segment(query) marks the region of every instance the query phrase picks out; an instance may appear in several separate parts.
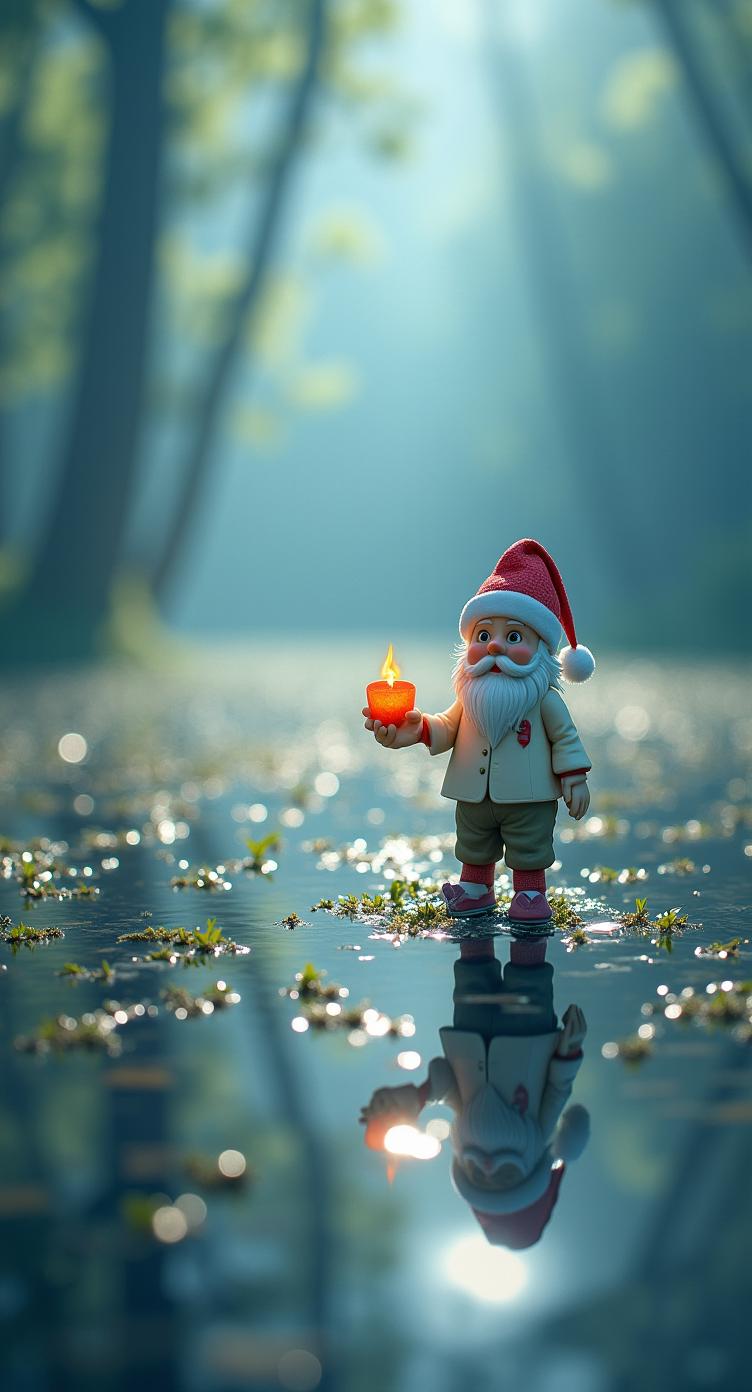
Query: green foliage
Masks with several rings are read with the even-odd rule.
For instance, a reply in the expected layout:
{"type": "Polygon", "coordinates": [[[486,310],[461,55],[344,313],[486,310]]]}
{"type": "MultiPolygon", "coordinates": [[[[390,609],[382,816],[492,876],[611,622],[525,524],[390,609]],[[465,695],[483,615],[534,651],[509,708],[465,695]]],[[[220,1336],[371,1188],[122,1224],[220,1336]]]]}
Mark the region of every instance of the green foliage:
{"type": "Polygon", "coordinates": [[[104,1052],[113,1057],[120,1052],[120,1041],[117,1035],[117,1026],[112,1014],[106,1008],[83,1014],[80,1019],[63,1015],[52,1018],[45,1018],[31,1035],[18,1037],[15,1041],[15,1048],[20,1052],[44,1055],[51,1053],[64,1054],[77,1051],[92,1052],[104,1052]]]}
{"type": "Polygon", "coordinates": [[[725,942],[715,941],[704,947],[698,947],[695,955],[702,956],[718,957],[724,959],[730,957],[738,957],[740,945],[748,942],[748,939],[743,939],[740,937],[735,937],[725,942]]]}
{"type": "Polygon", "coordinates": [[[223,981],[218,981],[195,996],[183,987],[169,986],[161,993],[166,1009],[181,1019],[208,1016],[219,1010],[231,1007],[240,1001],[240,996],[223,981]]]}
{"type": "Polygon", "coordinates": [[[300,925],[303,921],[301,917],[295,912],[293,911],[281,919],[282,925],[291,930],[293,930],[300,925]]]}
{"type": "MultiPolygon", "coordinates": [[[[205,929],[188,930],[183,927],[169,929],[162,926],[156,927],[148,926],[142,929],[121,935],[117,938],[117,942],[128,942],[133,941],[168,944],[185,949],[191,953],[217,956],[224,953],[245,954],[250,950],[225,937],[215,918],[208,918],[205,929]]],[[[151,954],[149,960],[168,960],[162,956],[151,954]]]]}
{"type": "Polygon", "coordinates": [[[546,896],[552,910],[552,924],[558,928],[574,928],[585,922],[578,913],[571,899],[562,891],[549,890],[546,896]]]}
{"type": "Polygon", "coordinates": [[[7,926],[11,920],[4,920],[5,926],[0,932],[0,940],[5,942],[15,949],[21,946],[33,947],[65,936],[63,930],[57,927],[39,928],[20,922],[15,925],[7,926]]]}
{"type": "Polygon", "coordinates": [[[111,983],[115,978],[116,972],[107,961],[103,960],[99,968],[88,968],[72,962],[64,963],[62,968],[58,975],[75,981],[82,980],[93,982],[100,982],[111,983]]]}

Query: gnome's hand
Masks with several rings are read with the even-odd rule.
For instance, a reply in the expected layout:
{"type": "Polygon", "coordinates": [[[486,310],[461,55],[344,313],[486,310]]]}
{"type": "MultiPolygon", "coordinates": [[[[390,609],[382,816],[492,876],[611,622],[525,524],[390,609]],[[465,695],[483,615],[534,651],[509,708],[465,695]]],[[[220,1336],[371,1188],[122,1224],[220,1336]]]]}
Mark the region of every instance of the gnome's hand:
{"type": "Polygon", "coordinates": [[[577,820],[581,819],[588,810],[590,803],[590,794],[586,779],[582,774],[570,775],[564,774],[561,779],[563,798],[568,808],[570,816],[577,820]]]}
{"type": "Polygon", "coordinates": [[[396,1087],[386,1087],[376,1090],[369,1104],[361,1109],[360,1122],[366,1122],[383,1114],[393,1114],[407,1121],[415,1120],[422,1109],[418,1088],[412,1083],[396,1087]]]}
{"type": "Polygon", "coordinates": [[[587,1024],[582,1010],[575,1004],[569,1004],[563,1016],[563,1025],[557,1050],[557,1054],[561,1057],[573,1057],[581,1052],[582,1044],[587,1032],[587,1024]]]}
{"type": "Polygon", "coordinates": [[[421,737],[423,716],[419,710],[413,710],[407,713],[402,724],[397,726],[393,723],[387,725],[378,720],[373,720],[367,707],[361,712],[365,717],[365,728],[373,731],[377,741],[385,747],[396,748],[404,748],[418,743],[421,737]]]}

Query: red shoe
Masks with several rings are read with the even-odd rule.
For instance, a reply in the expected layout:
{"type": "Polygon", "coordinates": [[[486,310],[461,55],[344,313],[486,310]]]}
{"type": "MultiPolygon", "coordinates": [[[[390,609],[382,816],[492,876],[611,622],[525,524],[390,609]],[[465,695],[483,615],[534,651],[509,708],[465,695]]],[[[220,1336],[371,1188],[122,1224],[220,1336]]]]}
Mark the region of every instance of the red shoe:
{"type": "Polygon", "coordinates": [[[454,885],[447,882],[442,887],[442,892],[446,905],[448,914],[453,917],[466,917],[487,914],[496,910],[495,892],[490,889],[485,895],[475,898],[466,895],[459,885],[454,885]]]}
{"type": "Polygon", "coordinates": [[[509,919],[526,924],[548,922],[552,916],[552,910],[548,901],[540,891],[526,890],[520,890],[514,894],[508,910],[509,919]]]}

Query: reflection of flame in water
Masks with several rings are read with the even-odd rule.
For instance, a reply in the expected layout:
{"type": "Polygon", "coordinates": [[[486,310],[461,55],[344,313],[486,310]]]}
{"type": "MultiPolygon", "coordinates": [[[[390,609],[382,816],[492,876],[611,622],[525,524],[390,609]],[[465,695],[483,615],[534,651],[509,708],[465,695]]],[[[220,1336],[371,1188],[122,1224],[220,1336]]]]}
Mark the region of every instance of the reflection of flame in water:
{"type": "Polygon", "coordinates": [[[393,645],[390,643],[386,657],[381,670],[381,678],[386,680],[390,686],[393,686],[394,682],[400,675],[401,670],[394,659],[393,652],[393,645]]]}
{"type": "Polygon", "coordinates": [[[398,1124],[388,1130],[384,1139],[384,1148],[389,1154],[419,1159],[431,1159],[438,1155],[442,1146],[436,1136],[426,1134],[410,1124],[398,1124]]]}
{"type": "Polygon", "coordinates": [[[520,1294],[527,1284],[528,1274],[524,1260],[517,1254],[501,1247],[489,1246],[481,1233],[463,1236],[444,1251],[442,1265],[444,1273],[449,1283],[483,1302],[497,1304],[510,1302],[520,1294]]]}

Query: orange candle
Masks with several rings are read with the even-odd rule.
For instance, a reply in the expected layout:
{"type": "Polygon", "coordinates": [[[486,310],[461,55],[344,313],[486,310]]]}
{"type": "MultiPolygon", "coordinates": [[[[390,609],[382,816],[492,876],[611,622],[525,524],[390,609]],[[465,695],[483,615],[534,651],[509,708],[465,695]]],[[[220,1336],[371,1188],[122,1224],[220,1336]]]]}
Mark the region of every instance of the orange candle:
{"type": "Polygon", "coordinates": [[[390,644],[386,658],[381,670],[382,680],[371,682],[367,687],[367,703],[371,718],[389,724],[400,725],[409,711],[415,708],[415,684],[402,680],[397,680],[401,671],[394,660],[392,643],[390,644]]]}

